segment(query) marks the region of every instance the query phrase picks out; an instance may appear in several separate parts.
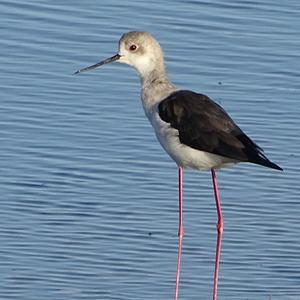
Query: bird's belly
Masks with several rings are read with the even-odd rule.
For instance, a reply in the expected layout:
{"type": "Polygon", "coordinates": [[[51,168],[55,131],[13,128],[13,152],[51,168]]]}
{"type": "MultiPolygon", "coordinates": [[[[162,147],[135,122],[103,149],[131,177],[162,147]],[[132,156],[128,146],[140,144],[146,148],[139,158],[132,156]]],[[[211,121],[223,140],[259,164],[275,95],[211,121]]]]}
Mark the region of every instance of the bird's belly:
{"type": "Polygon", "coordinates": [[[164,149],[179,166],[186,168],[198,169],[203,170],[209,170],[213,168],[219,168],[224,167],[238,162],[234,160],[226,157],[225,157],[199,150],[186,145],[180,142],[179,137],[179,133],[177,129],[173,128],[167,123],[161,120],[158,114],[152,118],[152,124],[155,130],[157,138],[164,149]]]}

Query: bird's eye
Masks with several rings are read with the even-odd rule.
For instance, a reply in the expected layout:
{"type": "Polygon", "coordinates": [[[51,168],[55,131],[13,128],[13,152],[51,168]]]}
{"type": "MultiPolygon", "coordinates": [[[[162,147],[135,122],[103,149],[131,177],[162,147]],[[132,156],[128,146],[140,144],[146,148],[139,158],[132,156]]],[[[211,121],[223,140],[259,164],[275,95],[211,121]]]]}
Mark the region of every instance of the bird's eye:
{"type": "Polygon", "coordinates": [[[133,44],[129,47],[130,52],[131,51],[135,51],[137,49],[137,45],[133,44]]]}

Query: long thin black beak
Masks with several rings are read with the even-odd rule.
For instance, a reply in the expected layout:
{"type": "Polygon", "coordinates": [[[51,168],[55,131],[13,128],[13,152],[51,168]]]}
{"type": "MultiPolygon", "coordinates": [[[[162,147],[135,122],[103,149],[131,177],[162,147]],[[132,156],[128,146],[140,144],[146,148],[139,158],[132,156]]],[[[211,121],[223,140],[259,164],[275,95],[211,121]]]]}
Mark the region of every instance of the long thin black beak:
{"type": "Polygon", "coordinates": [[[77,74],[84,72],[89,71],[93,69],[97,68],[105,64],[107,64],[118,60],[121,56],[118,54],[115,55],[100,62],[95,64],[81,69],[75,72],[74,75],[77,74]]]}

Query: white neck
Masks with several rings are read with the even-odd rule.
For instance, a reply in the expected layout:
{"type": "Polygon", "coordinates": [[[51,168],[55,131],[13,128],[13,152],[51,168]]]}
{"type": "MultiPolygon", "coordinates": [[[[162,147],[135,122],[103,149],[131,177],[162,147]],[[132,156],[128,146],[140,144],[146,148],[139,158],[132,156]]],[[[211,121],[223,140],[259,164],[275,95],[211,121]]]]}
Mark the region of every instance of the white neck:
{"type": "Polygon", "coordinates": [[[143,105],[146,115],[150,119],[159,102],[170,95],[170,94],[176,90],[176,88],[169,80],[164,68],[159,70],[159,68],[151,71],[146,74],[140,74],[141,84],[141,93],[143,105]]]}

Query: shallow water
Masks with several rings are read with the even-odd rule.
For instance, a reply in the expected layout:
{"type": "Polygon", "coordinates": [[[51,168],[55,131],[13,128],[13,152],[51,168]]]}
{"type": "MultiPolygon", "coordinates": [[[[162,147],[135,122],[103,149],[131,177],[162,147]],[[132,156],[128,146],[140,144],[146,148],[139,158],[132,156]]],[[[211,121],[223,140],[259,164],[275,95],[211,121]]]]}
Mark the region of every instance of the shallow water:
{"type": "MultiPolygon", "coordinates": [[[[264,148],[269,158],[284,168],[284,173],[246,164],[219,172],[225,227],[219,288],[219,299],[278,299],[300,300],[300,201],[299,174],[300,120],[299,90],[300,6],[299,1],[233,1],[167,1],[163,2],[117,1],[58,1],[11,0],[0,2],[1,26],[0,85],[1,89],[0,206],[0,299],[89,299],[171,299],[174,287],[177,247],[177,171],[175,165],[159,146],[143,113],[139,98],[139,82],[134,70],[122,65],[115,64],[81,76],[71,76],[74,71],[112,55],[116,52],[118,39],[123,32],[134,29],[150,31],[162,43],[171,79],[180,87],[206,93],[225,108],[245,132],[264,148]]],[[[185,231],[180,299],[211,299],[214,257],[216,216],[209,173],[190,171],[185,173],[185,231]]]]}

